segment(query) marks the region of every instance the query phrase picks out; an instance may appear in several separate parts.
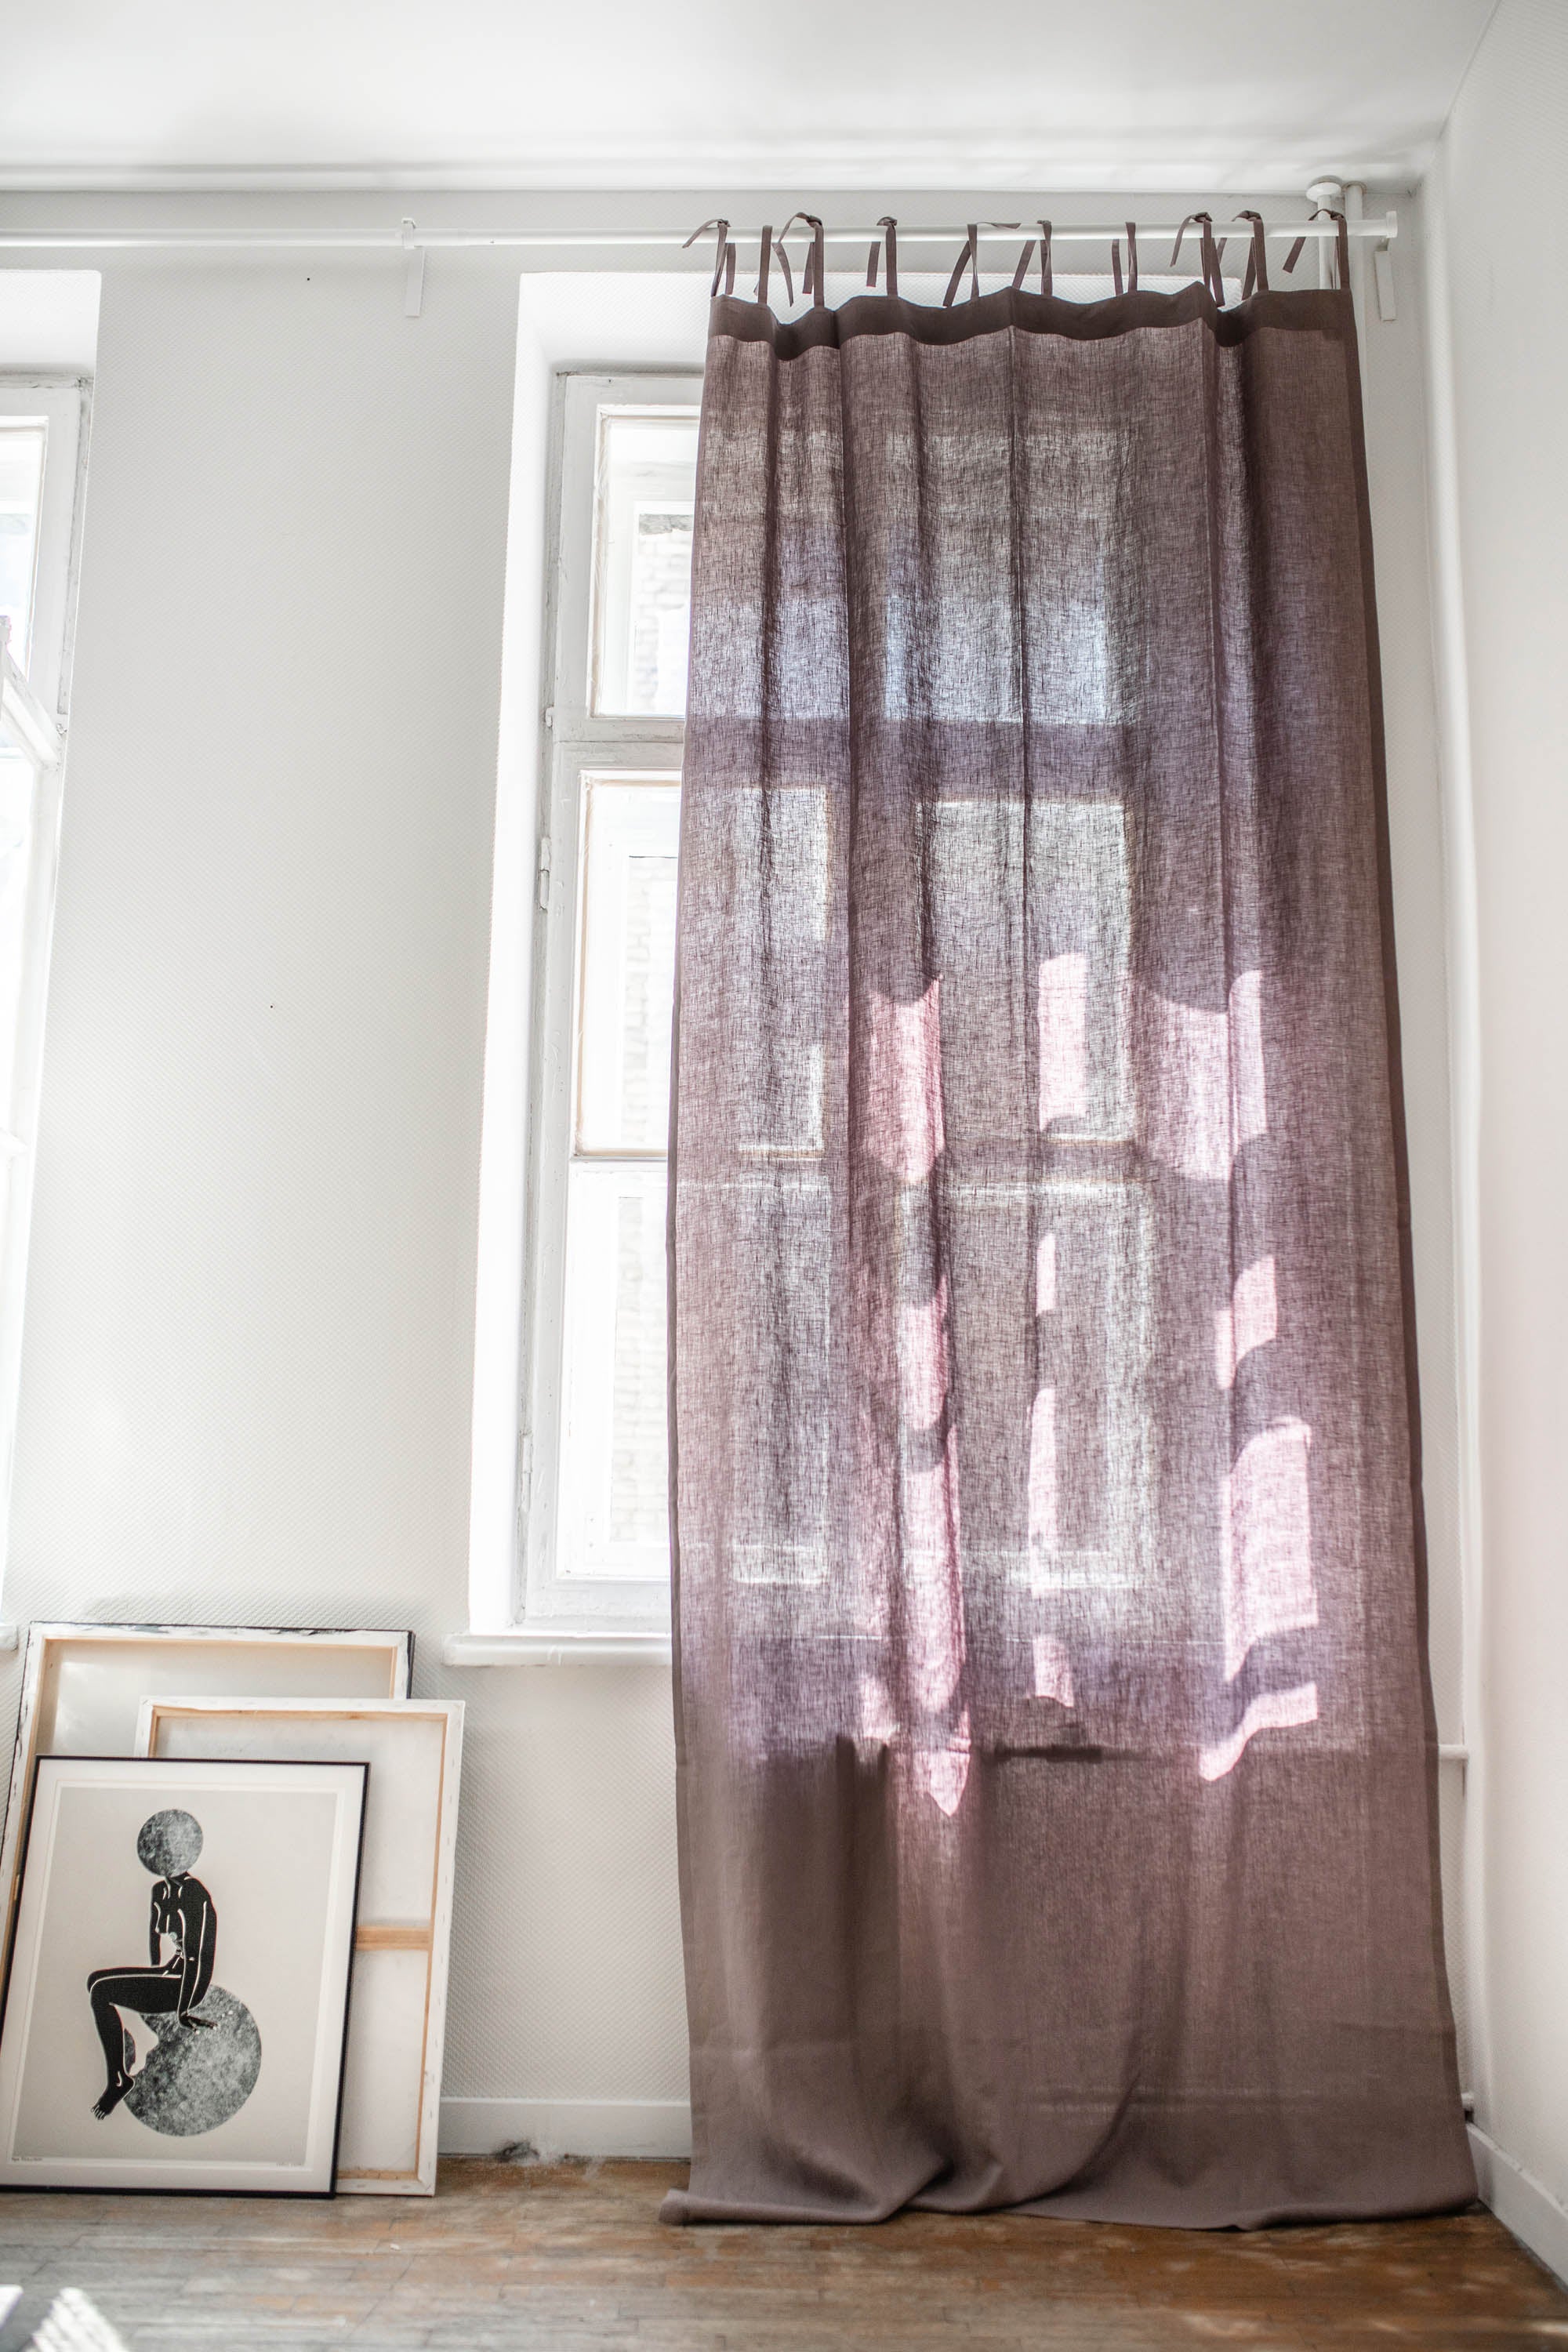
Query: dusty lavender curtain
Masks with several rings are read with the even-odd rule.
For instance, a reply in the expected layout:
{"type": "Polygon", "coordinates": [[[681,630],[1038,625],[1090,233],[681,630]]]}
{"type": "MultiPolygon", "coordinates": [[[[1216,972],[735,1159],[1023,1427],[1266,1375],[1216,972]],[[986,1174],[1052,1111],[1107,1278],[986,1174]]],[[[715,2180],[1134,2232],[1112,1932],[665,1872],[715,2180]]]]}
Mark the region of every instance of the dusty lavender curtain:
{"type": "Polygon", "coordinates": [[[714,302],[701,429],[680,899],[671,1328],[680,1817],[696,2160],[668,2217],[872,2221],[908,2202],[1203,2225],[1438,2209],[1472,2195],[1441,1948],[1434,1845],[1436,1745],[1425,1661],[1416,1420],[1376,651],[1354,329],[1348,293],[1268,291],[1224,311],[1202,286],[1085,306],[1014,290],[939,310],[873,296],[786,324],[746,300],[714,302]]]}

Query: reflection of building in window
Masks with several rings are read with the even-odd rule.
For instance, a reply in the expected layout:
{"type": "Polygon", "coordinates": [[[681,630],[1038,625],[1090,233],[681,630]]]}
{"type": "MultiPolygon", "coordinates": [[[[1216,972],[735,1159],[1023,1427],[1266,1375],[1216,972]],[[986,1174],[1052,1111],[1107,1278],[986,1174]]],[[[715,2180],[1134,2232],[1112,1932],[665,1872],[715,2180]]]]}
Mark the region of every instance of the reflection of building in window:
{"type": "Polygon", "coordinates": [[[638,1165],[574,1161],[569,1172],[565,1276],[570,1310],[564,1351],[561,1573],[575,1578],[662,1577],[668,1565],[666,1372],[667,1355],[666,1182],[662,1160],[638,1165]]]}
{"type": "Polygon", "coordinates": [[[665,779],[585,778],[577,929],[580,949],[574,1120],[566,1177],[564,1405],[559,1572],[568,1577],[632,1579],[662,1577],[668,1563],[667,1308],[664,1152],[667,1145],[679,788],[665,779]]]}
{"type": "Polygon", "coordinates": [[[668,1517],[667,1285],[663,1203],[646,1192],[622,1192],[616,1202],[616,1288],[610,1452],[609,1534],[611,1545],[657,1545],[665,1534],[668,1517]]]}
{"type": "Polygon", "coordinates": [[[627,860],[624,908],[625,989],[621,1068],[624,1136],[626,1143],[656,1149],[664,1143],[668,1125],[669,1030],[673,984],[677,862],[674,857],[637,855],[627,860]]]}
{"type": "Polygon", "coordinates": [[[686,697],[697,423],[689,413],[605,406],[599,411],[593,565],[594,632],[592,705],[594,715],[684,715],[686,697]]]}
{"type": "Polygon", "coordinates": [[[636,509],[631,584],[631,646],[628,703],[632,711],[675,712],[685,708],[689,627],[689,580],[692,538],[692,509],[640,502],[636,509]]]}

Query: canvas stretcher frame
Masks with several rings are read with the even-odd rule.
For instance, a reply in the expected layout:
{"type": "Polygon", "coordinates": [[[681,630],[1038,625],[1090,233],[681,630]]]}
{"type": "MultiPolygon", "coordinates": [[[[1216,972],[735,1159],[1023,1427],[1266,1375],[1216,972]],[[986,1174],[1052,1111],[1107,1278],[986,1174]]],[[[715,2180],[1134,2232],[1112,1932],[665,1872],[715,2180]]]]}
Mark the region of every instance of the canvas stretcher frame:
{"type": "Polygon", "coordinates": [[[173,1759],[190,1755],[342,1760],[362,1752],[370,1767],[353,1979],[338,2189],[342,2193],[432,2195],[435,2191],[464,1708],[463,1701],[166,1698],[157,1695],[142,1702],[135,1753],[173,1759]]]}
{"type": "Polygon", "coordinates": [[[4,1833],[0,1838],[0,1999],[9,1967],[20,1881],[21,1857],[35,1764],[45,1753],[131,1754],[141,1700],[152,1688],[184,1695],[282,1695],[334,1697],[406,1696],[412,1666],[413,1633],[398,1629],[329,1629],[59,1622],[36,1622],[28,1630],[4,1833]]]}

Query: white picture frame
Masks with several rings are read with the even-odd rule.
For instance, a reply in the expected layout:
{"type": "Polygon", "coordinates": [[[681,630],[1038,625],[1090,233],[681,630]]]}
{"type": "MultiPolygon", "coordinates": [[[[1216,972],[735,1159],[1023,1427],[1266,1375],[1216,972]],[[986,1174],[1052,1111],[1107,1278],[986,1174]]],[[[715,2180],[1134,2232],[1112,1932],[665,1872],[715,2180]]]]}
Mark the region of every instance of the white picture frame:
{"type": "Polygon", "coordinates": [[[433,2195],[435,2190],[464,1707],[462,1701],[173,1698],[157,1696],[142,1702],[134,1748],[139,1757],[363,1759],[370,1765],[343,2094],[343,2117],[337,2184],[340,2193],[433,2195]]]}
{"type": "Polygon", "coordinates": [[[0,1851],[0,1902],[4,1908],[0,1989],[9,1962],[27,1806],[36,1760],[47,1754],[130,1755],[142,1698],[152,1690],[172,1695],[279,1695],[317,1697],[405,1697],[409,1688],[414,1637],[407,1630],[271,1628],[39,1621],[28,1630],[9,1792],[0,1851]]]}
{"type": "Polygon", "coordinates": [[[11,1974],[0,2033],[0,2187],[323,2197],[333,2193],[366,1765],[43,1756],[36,1765],[11,1974]]]}

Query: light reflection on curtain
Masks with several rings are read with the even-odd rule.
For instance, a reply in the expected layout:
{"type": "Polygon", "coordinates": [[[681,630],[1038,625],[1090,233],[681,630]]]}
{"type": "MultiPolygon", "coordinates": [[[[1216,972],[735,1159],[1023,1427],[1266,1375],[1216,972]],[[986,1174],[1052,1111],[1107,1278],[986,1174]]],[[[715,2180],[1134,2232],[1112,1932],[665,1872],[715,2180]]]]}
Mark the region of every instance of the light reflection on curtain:
{"type": "Polygon", "coordinates": [[[679,1788],[696,2156],[669,2218],[876,2219],[909,2201],[1201,2224],[1425,2210],[1472,2195],[1436,1915],[1434,1739],[1425,1664],[1373,625],[1351,302],[1337,292],[1262,294],[1222,315],[1200,288],[1089,307],[1001,293],[940,313],[875,297],[783,327],[752,304],[715,303],[702,417],[680,887],[671,1333],[679,1788]]]}

